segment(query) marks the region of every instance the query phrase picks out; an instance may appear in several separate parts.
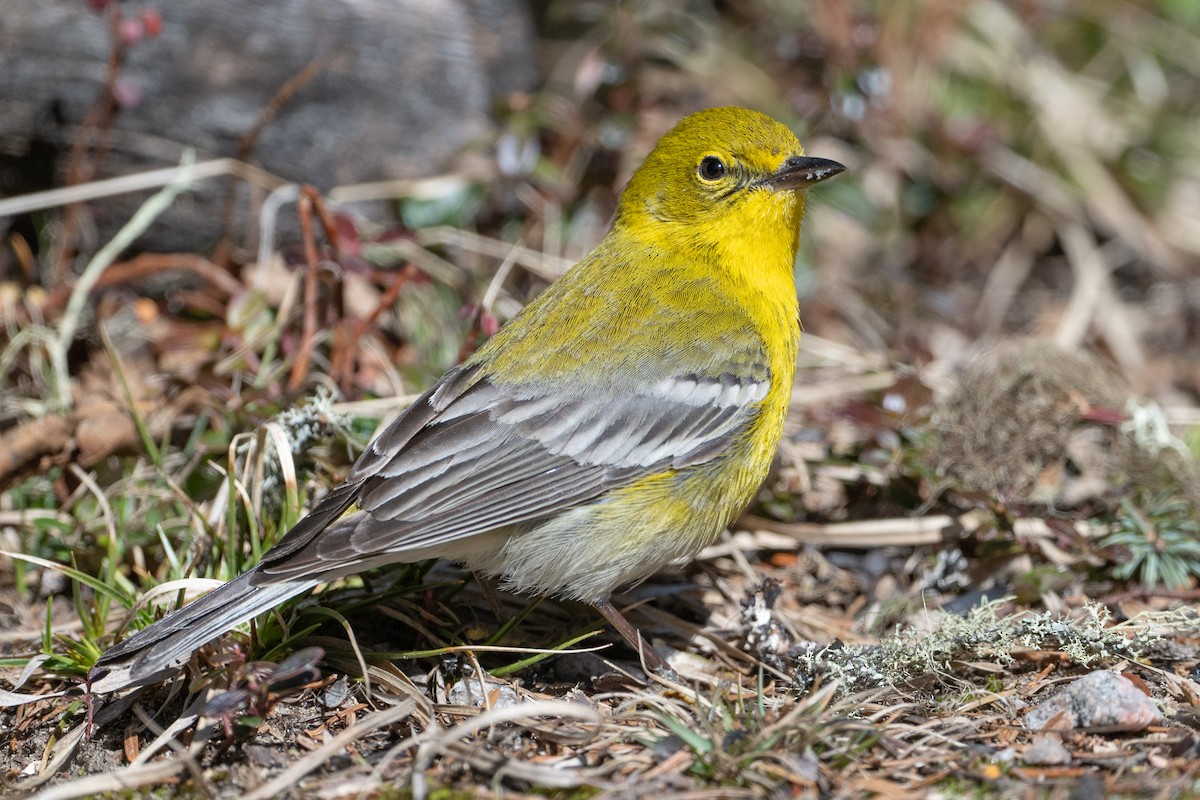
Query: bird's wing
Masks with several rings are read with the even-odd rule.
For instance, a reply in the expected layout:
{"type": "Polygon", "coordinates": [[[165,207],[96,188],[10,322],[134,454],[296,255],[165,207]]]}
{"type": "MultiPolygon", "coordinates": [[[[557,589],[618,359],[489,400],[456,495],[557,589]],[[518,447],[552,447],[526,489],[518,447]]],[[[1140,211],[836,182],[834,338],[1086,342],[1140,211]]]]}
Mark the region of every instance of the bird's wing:
{"type": "Polygon", "coordinates": [[[546,516],[589,501],[647,475],[704,462],[721,451],[750,424],[769,387],[766,368],[753,378],[730,375],[665,377],[635,388],[613,386],[586,394],[556,386],[499,384],[465,369],[453,373],[373,442],[342,485],[354,489],[338,498],[339,515],[352,494],[362,512],[331,527],[329,515],[314,509],[315,525],[303,521],[263,558],[258,582],[349,572],[354,565],[412,551],[434,549],[479,533],[546,516]]]}
{"type": "Polygon", "coordinates": [[[495,384],[468,367],[455,370],[396,420],[370,446],[347,477],[265,555],[261,565],[106,651],[93,672],[98,692],[151,682],[179,664],[197,647],[223,631],[332,576],[351,572],[369,562],[446,544],[488,530],[544,516],[588,501],[646,475],[703,462],[722,450],[754,419],[756,407],[768,391],[767,372],[748,371],[758,377],[667,377],[639,387],[598,389],[589,395],[551,387],[495,384]],[[362,513],[343,518],[344,512],[357,503],[362,513]]]}

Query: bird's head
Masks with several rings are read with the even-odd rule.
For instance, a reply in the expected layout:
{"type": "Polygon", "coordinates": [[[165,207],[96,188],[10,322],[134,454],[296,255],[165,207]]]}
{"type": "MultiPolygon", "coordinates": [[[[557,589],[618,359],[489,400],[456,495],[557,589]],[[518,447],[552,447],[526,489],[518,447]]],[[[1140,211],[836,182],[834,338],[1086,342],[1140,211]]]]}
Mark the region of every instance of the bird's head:
{"type": "Polygon", "coordinates": [[[740,108],[712,108],[687,116],[665,135],[631,178],[620,199],[614,228],[623,228],[644,242],[667,246],[685,241],[692,246],[709,247],[748,236],[785,240],[794,248],[804,207],[803,190],[844,170],[838,162],[807,156],[791,130],[762,113],[740,108]]]}

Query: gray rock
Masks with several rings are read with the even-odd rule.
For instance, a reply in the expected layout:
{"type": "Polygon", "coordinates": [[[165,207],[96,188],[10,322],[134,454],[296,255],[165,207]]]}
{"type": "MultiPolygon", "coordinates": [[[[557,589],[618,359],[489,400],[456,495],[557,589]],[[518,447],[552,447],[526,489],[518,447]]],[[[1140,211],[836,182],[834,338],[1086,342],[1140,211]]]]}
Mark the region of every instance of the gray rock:
{"type": "Polygon", "coordinates": [[[1025,726],[1032,730],[1067,730],[1078,729],[1097,733],[1139,731],[1161,719],[1161,714],[1151,699],[1124,676],[1101,669],[1073,681],[1049,699],[1032,709],[1025,717],[1025,726]]]}
{"type": "MultiPolygon", "coordinates": [[[[287,180],[309,182],[324,190],[340,184],[431,174],[446,169],[460,152],[490,133],[492,101],[506,92],[532,88],[536,78],[532,24],[522,0],[167,0],[153,4],[163,17],[162,34],[130,45],[121,73],[122,95],[133,101],[119,109],[114,120],[110,152],[97,178],[176,164],[184,147],[196,148],[198,159],[237,155],[240,137],[251,131],[278,90],[313,62],[321,64],[314,77],[291,96],[260,134],[251,160],[287,180]]],[[[0,1],[0,197],[63,185],[67,157],[84,119],[101,94],[110,48],[107,14],[92,13],[83,0],[0,1]]],[[[183,204],[155,227],[158,247],[195,247],[196,239],[215,235],[222,213],[226,187],[214,184],[198,191],[189,209],[183,204]]],[[[92,204],[102,228],[123,222],[144,196],[92,204]]],[[[127,15],[140,9],[123,3],[127,15]]]]}
{"type": "Polygon", "coordinates": [[[1039,734],[1034,736],[1031,742],[1025,749],[1022,758],[1025,764],[1035,766],[1053,766],[1070,764],[1072,757],[1058,736],[1050,734],[1039,734]]]}

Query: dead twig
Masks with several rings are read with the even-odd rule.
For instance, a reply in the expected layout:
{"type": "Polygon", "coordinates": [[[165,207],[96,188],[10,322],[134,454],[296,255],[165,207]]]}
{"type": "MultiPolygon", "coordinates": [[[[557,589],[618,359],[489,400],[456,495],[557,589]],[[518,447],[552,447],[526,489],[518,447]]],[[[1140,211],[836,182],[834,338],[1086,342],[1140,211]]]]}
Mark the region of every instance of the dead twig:
{"type": "Polygon", "coordinates": [[[739,526],[782,534],[804,544],[833,546],[851,548],[869,548],[891,546],[917,546],[941,543],[963,531],[960,519],[944,515],[915,518],[899,518],[838,523],[787,523],[751,515],[744,515],[739,522],[739,526]]]}

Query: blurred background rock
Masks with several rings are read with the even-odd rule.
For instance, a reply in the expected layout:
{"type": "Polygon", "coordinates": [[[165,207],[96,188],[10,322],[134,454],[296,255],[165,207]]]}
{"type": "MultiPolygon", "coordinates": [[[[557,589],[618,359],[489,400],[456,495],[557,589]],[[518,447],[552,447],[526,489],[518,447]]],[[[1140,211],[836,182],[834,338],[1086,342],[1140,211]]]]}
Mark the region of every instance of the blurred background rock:
{"type": "MultiPolygon", "coordinates": [[[[323,190],[343,184],[427,175],[453,167],[463,150],[486,141],[494,129],[492,106],[509,92],[531,90],[537,81],[533,28],[522,0],[269,0],[247,3],[236,0],[168,0],[151,4],[76,0],[0,0],[0,197],[178,164],[183,148],[195,148],[197,159],[238,156],[285,180],[311,183],[323,190]]],[[[213,246],[227,220],[248,213],[250,186],[228,179],[205,182],[162,218],[137,244],[153,250],[191,250],[213,246]],[[233,188],[243,195],[233,211],[222,206],[233,188]]],[[[97,228],[88,240],[105,242],[147,195],[138,193],[90,203],[85,208],[97,228]]],[[[238,223],[239,243],[252,245],[256,227],[238,223]]]]}

